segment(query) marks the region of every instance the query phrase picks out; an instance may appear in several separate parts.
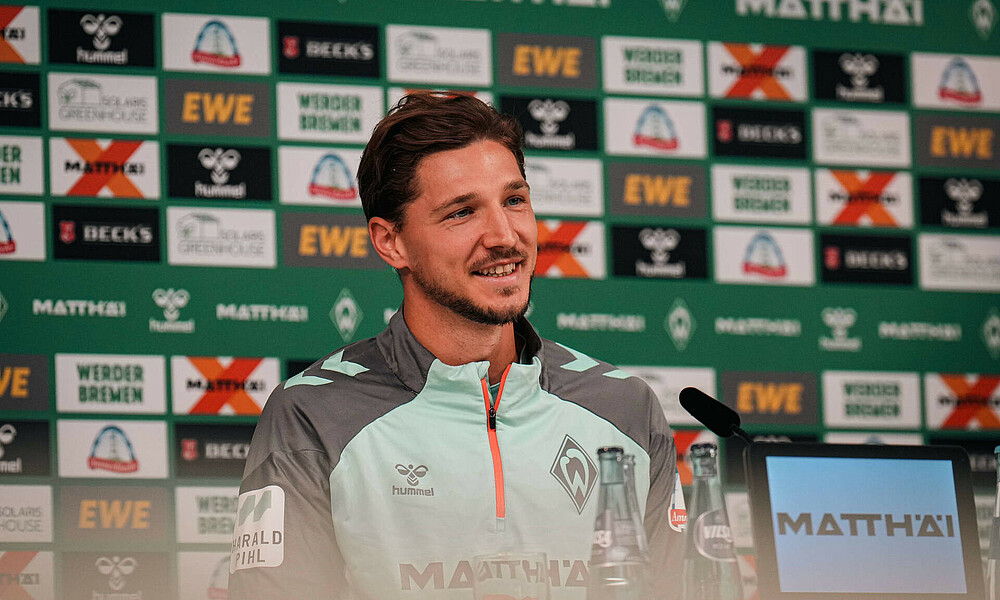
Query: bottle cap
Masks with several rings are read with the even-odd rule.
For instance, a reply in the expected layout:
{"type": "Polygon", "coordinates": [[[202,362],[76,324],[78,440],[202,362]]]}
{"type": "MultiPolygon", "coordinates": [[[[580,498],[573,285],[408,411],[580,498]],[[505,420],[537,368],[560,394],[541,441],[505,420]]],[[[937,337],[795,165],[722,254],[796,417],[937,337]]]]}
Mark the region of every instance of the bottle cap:
{"type": "Polygon", "coordinates": [[[599,456],[603,454],[610,453],[618,453],[620,454],[624,452],[623,448],[618,446],[609,446],[607,447],[602,447],[597,450],[599,456]]]}

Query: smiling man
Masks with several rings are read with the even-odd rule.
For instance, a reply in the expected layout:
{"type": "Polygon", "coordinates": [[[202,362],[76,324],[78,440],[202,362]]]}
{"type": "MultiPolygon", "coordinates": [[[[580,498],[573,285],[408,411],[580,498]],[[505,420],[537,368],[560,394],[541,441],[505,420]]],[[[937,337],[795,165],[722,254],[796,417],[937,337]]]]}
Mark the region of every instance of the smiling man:
{"type": "Polygon", "coordinates": [[[636,485],[649,541],[656,598],[678,598],[683,554],[683,504],[672,437],[657,400],[644,383],[603,362],[539,337],[525,318],[537,252],[537,230],[523,167],[522,134],[516,121],[471,97],[446,98],[423,94],[405,97],[376,128],[363,154],[357,179],[374,249],[398,273],[403,289],[402,307],[380,335],[337,350],[279,386],[268,400],[255,433],[242,482],[230,567],[230,599],[268,598],[469,599],[473,580],[472,557],[493,552],[546,552],[553,600],[584,600],[599,486],[595,449],[617,445],[636,456],[636,485]]]}

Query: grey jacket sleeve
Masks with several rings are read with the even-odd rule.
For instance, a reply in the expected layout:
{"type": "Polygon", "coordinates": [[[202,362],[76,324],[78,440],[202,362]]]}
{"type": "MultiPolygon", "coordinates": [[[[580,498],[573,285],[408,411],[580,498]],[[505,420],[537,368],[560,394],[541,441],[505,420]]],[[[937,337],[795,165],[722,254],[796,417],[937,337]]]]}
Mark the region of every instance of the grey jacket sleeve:
{"type": "Polygon", "coordinates": [[[331,516],[329,480],[330,462],[326,453],[320,449],[312,422],[278,389],[266,405],[253,437],[241,487],[230,565],[229,596],[230,600],[247,600],[285,598],[346,598],[343,559],[337,544],[331,516]]]}
{"type": "Polygon", "coordinates": [[[650,573],[656,598],[660,600],[678,600],[682,593],[685,542],[684,525],[679,522],[672,522],[671,508],[677,474],[677,453],[672,434],[657,400],[653,396],[650,406],[650,440],[649,444],[650,466],[650,487],[647,498],[644,521],[650,548],[651,569],[650,573]]]}

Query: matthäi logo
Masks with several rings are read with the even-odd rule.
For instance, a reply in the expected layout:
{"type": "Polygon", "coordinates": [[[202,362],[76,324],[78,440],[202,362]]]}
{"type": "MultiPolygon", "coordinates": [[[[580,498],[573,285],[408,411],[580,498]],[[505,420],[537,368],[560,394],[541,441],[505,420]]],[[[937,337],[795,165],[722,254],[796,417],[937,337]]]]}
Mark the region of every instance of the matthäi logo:
{"type": "Polygon", "coordinates": [[[821,317],[824,323],[831,329],[832,337],[820,336],[819,345],[821,349],[830,351],[858,352],[862,346],[862,341],[860,337],[849,337],[849,330],[856,322],[858,313],[852,308],[828,307],[822,310],[821,317]]]}
{"type": "Polygon", "coordinates": [[[682,298],[677,298],[674,302],[665,319],[664,326],[672,341],[678,351],[683,352],[688,345],[693,335],[696,325],[696,321],[682,298]]]}
{"type": "Polygon", "coordinates": [[[363,313],[349,289],[342,289],[329,314],[331,320],[337,328],[341,336],[345,342],[350,342],[360,323],[363,318],[363,313]]]}
{"type": "Polygon", "coordinates": [[[397,473],[405,477],[407,486],[392,486],[391,496],[434,496],[434,487],[419,488],[420,479],[426,476],[429,470],[428,467],[422,464],[415,466],[411,463],[405,464],[400,463],[395,465],[395,469],[397,473]]]}
{"type": "Polygon", "coordinates": [[[982,338],[985,345],[991,356],[996,360],[1000,360],[1000,311],[995,307],[991,307],[989,313],[982,326],[982,338]]]}
{"type": "Polygon", "coordinates": [[[184,289],[164,288],[157,288],[152,294],[152,298],[156,305],[163,310],[164,320],[160,321],[152,318],[149,321],[149,331],[159,333],[195,333],[195,319],[180,320],[180,310],[188,305],[191,295],[184,289]]]}

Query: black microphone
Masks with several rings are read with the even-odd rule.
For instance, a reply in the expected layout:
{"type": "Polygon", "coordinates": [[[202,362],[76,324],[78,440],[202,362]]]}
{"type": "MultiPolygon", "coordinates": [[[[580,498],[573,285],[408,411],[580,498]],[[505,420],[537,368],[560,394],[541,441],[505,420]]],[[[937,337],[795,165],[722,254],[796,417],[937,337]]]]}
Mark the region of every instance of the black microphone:
{"type": "Polygon", "coordinates": [[[739,415],[735,411],[701,391],[692,387],[686,387],[679,393],[680,403],[685,410],[716,435],[722,438],[726,438],[737,435],[748,444],[752,444],[753,440],[740,426],[741,421],[739,415]]]}

